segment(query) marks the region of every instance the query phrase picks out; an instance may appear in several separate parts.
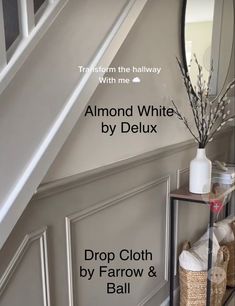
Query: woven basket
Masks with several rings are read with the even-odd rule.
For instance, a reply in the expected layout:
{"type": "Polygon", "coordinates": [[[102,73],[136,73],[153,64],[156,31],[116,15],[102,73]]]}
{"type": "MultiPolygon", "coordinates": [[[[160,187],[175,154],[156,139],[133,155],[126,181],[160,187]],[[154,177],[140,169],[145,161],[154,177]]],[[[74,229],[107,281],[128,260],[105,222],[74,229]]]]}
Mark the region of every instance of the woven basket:
{"type": "MultiPolygon", "coordinates": [[[[234,241],[227,243],[224,245],[228,248],[230,256],[228,264],[227,277],[227,286],[231,287],[235,287],[235,239],[234,241]]],[[[231,226],[233,230],[235,236],[235,222],[233,222],[232,221],[231,226]]]]}
{"type": "MultiPolygon", "coordinates": [[[[179,268],[180,288],[180,306],[206,306],[207,279],[208,276],[207,271],[202,271],[198,272],[186,270],[181,267],[179,268]]],[[[221,306],[222,302],[226,289],[226,275],[223,281],[219,282],[211,282],[211,305],[216,306],[221,306]]],[[[227,273],[227,268],[229,257],[229,253],[228,248],[224,246],[219,249],[218,258],[223,258],[222,264],[217,263],[216,267],[223,269],[224,273],[227,273]]],[[[218,276],[218,272],[214,268],[211,276],[216,278],[218,276]]],[[[190,248],[190,244],[187,242],[184,246],[184,250],[190,248]]]]}

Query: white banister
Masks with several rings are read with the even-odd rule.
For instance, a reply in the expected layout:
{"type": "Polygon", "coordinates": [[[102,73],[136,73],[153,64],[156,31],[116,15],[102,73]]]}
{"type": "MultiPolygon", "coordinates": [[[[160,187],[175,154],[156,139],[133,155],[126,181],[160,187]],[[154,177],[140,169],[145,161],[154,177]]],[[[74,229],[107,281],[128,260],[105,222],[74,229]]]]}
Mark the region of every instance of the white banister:
{"type": "Polygon", "coordinates": [[[0,1],[0,70],[5,67],[7,62],[6,53],[5,36],[4,27],[3,10],[2,1],[0,1]]]}
{"type": "Polygon", "coordinates": [[[34,6],[34,2],[31,0],[20,0],[19,3],[19,16],[21,32],[24,37],[27,37],[35,26],[34,6]]]}
{"type": "Polygon", "coordinates": [[[34,12],[34,0],[17,0],[18,4],[18,10],[20,34],[7,51],[6,52],[5,43],[4,22],[3,15],[2,0],[0,0],[0,94],[9,83],[24,62],[27,57],[62,9],[63,9],[69,0],[46,0],[36,14],[34,12]]]}

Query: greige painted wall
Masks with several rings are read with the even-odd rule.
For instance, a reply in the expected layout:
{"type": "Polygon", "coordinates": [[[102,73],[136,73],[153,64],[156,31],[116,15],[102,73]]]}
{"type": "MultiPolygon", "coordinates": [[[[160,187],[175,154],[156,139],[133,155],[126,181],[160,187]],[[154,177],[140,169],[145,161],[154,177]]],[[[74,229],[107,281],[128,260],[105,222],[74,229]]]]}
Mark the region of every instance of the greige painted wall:
{"type": "MultiPolygon", "coordinates": [[[[29,204],[0,252],[0,306],[29,306],[33,305],[62,306],[160,306],[169,294],[169,284],[168,280],[169,258],[169,191],[175,189],[178,184],[184,184],[188,179],[188,165],[195,153],[195,145],[192,141],[155,151],[150,156],[149,154],[125,161],[115,166],[72,178],[69,183],[64,179],[61,185],[52,186],[43,192],[43,187],[39,193],[29,204]],[[112,279],[94,277],[90,282],[79,276],[79,266],[94,267],[105,263],[100,261],[92,262],[84,261],[84,251],[87,247],[96,251],[113,251],[117,252],[124,248],[136,250],[147,249],[153,253],[153,260],[137,262],[130,261],[124,262],[117,260],[109,264],[110,268],[126,268],[135,267],[148,269],[150,265],[154,265],[157,270],[157,278],[149,278],[145,275],[140,278],[119,277],[114,279],[115,283],[131,282],[132,289],[130,294],[119,295],[109,295],[105,293],[106,282],[112,279]],[[51,304],[43,301],[43,289],[51,298],[51,304]],[[73,276],[74,289],[69,292],[68,274],[70,281],[73,276]],[[49,276],[49,282],[44,276],[48,270],[49,276]],[[74,303],[69,303],[69,296],[74,298],[74,303]],[[45,248],[45,236],[47,236],[47,248],[45,248]],[[25,238],[28,242],[21,245],[25,238]],[[72,251],[72,259],[70,255],[70,247],[72,251]],[[20,250],[16,251],[21,244],[20,250]]],[[[208,221],[209,206],[203,205],[180,203],[179,208],[179,221],[175,231],[179,248],[180,249],[184,240],[194,241],[205,231],[208,221]]],[[[230,140],[231,131],[219,136],[208,148],[208,154],[210,158],[226,159],[228,154],[226,149],[230,140]]]]}
{"type": "MultiPolygon", "coordinates": [[[[113,62],[111,66],[139,66],[143,65],[150,66],[162,66],[162,71],[159,76],[141,75],[142,81],[141,85],[100,85],[90,101],[90,105],[102,107],[123,107],[138,104],[170,105],[170,97],[174,99],[189,118],[192,113],[186,105],[187,99],[175,57],[181,55],[180,29],[182,1],[162,0],[150,0],[123,44],[113,62]]],[[[122,134],[118,133],[111,137],[100,133],[101,118],[82,117],[72,132],[43,181],[48,182],[112,163],[144,152],[189,139],[190,135],[186,130],[182,123],[173,118],[147,118],[144,122],[152,124],[156,122],[160,125],[158,135],[122,134]]],[[[120,119],[104,119],[111,124],[120,119]]],[[[128,120],[138,122],[140,118],[133,118],[128,120]]],[[[234,75],[234,71],[230,70],[230,76],[234,75]]]]}

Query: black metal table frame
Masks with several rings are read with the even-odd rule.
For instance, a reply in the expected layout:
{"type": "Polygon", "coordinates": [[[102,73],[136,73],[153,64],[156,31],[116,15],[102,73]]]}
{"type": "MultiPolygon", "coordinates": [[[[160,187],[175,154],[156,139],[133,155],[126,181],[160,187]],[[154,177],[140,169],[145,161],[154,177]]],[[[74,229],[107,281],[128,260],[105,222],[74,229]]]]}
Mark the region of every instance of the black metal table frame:
{"type": "MultiPolygon", "coordinates": [[[[182,202],[188,202],[192,204],[195,203],[200,204],[207,205],[210,211],[209,222],[209,230],[208,253],[208,277],[212,266],[212,261],[213,239],[213,234],[214,214],[213,209],[210,208],[210,203],[203,200],[193,200],[191,199],[174,196],[170,196],[170,306],[174,306],[174,302],[175,272],[175,264],[176,260],[175,256],[177,251],[176,249],[175,236],[175,228],[176,208],[175,201],[182,202]]],[[[211,290],[211,281],[209,276],[207,280],[206,306],[210,306],[211,290]]],[[[228,216],[229,212],[228,204],[226,207],[226,216],[228,216]]]]}

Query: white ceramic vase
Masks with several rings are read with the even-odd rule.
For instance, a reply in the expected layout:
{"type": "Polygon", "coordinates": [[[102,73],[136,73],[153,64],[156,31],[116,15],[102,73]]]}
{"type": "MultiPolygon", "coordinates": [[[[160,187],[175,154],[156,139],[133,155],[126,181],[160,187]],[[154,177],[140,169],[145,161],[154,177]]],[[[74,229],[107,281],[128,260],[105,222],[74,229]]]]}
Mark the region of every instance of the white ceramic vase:
{"type": "Polygon", "coordinates": [[[205,194],[210,192],[211,186],[211,177],[212,165],[210,160],[206,157],[206,153],[205,149],[202,149],[198,148],[196,157],[191,161],[190,166],[189,190],[192,193],[201,194],[205,194]]]}

